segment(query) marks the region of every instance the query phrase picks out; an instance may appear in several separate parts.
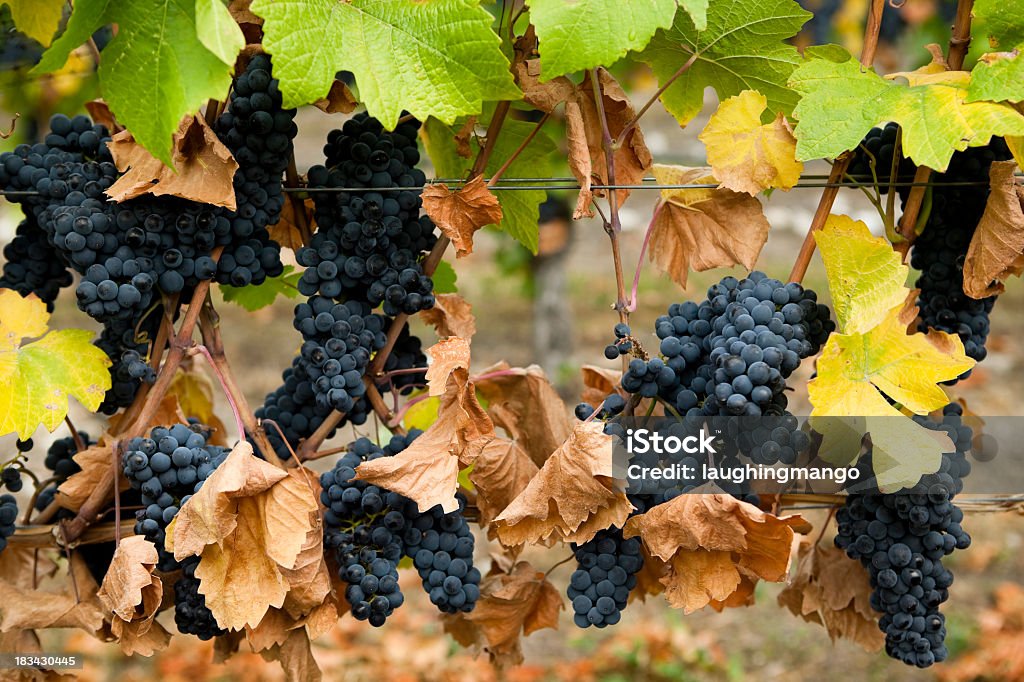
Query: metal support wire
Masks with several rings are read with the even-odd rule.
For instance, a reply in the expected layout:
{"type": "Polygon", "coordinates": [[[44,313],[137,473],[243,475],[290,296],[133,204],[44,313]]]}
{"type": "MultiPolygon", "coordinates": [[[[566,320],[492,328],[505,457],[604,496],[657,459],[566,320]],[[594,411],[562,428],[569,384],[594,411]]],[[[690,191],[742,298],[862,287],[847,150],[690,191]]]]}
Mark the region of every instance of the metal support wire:
{"type": "MultiPolygon", "coordinates": [[[[495,185],[488,188],[492,191],[578,190],[582,187],[572,178],[503,178],[495,185]]],[[[590,188],[594,190],[663,190],[716,189],[720,185],[713,183],[657,184],[654,178],[644,178],[643,184],[593,184],[590,188]]],[[[329,193],[380,193],[406,191],[417,192],[424,190],[422,185],[378,188],[366,187],[282,187],[284,192],[329,193]]],[[[907,182],[879,183],[879,187],[951,187],[990,186],[988,181],[962,181],[946,182],[930,180],[923,183],[907,182]]],[[[803,176],[812,181],[796,183],[793,188],[813,188],[848,187],[852,188],[875,187],[875,182],[861,182],[854,180],[833,183],[813,181],[828,176],[803,176]]],[[[439,184],[462,186],[467,181],[462,179],[438,178],[427,180],[426,185],[439,184]]],[[[39,192],[28,190],[0,190],[0,196],[38,196],[39,192]]],[[[1023,173],[1014,177],[1024,177],[1023,173]]]]}

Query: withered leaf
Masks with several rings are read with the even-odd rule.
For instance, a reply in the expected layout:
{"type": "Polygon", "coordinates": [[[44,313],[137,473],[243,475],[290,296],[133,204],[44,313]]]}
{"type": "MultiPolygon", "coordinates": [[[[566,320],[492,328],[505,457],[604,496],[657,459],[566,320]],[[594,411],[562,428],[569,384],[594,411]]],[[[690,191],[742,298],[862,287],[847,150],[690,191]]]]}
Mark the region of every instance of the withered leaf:
{"type": "Polygon", "coordinates": [[[178,560],[201,554],[206,546],[220,541],[234,530],[238,512],[235,501],[256,496],[288,476],[285,472],[254,456],[252,446],[244,441],[234,448],[227,458],[206,481],[201,489],[182,506],[175,518],[173,532],[168,532],[167,545],[178,560]]]}
{"type": "Polygon", "coordinates": [[[201,115],[188,115],[182,121],[172,139],[172,168],[167,167],[136,142],[128,130],[113,135],[109,147],[117,168],[124,173],[105,193],[113,200],[120,202],[145,194],[157,196],[175,196],[233,210],[237,207],[232,177],[239,166],[228,149],[219,139],[201,115]]]}
{"type": "Polygon", "coordinates": [[[107,103],[101,99],[96,99],[85,103],[85,108],[94,122],[96,124],[105,126],[110,133],[115,133],[121,129],[117,123],[107,103]]]}
{"type": "Polygon", "coordinates": [[[246,23],[262,25],[264,20],[250,11],[251,0],[231,0],[228,8],[230,13],[237,23],[242,24],[246,23]]]}
{"type": "MultiPolygon", "coordinates": [[[[604,192],[594,192],[591,188],[595,177],[603,184],[608,184],[607,166],[602,136],[602,127],[589,70],[580,86],[576,86],[567,77],[559,77],[543,83],[539,82],[540,60],[529,60],[516,66],[517,81],[527,102],[541,110],[550,113],[561,103],[565,103],[566,132],[570,169],[581,186],[573,219],[594,214],[590,206],[594,194],[601,196],[604,192]]],[[[616,184],[639,184],[653,161],[645,142],[639,126],[633,126],[615,153],[616,184]]],[[[616,139],[635,116],[634,108],[622,88],[610,73],[603,68],[598,68],[598,76],[610,135],[616,139]]],[[[620,205],[629,197],[629,190],[616,190],[620,205]]]]}
{"type": "Polygon", "coordinates": [[[163,580],[158,576],[153,575],[153,570],[158,560],[158,553],[155,545],[141,536],[131,536],[122,540],[117,546],[101,587],[97,595],[105,607],[123,621],[151,620],[162,600],[163,592],[163,580]]]}
{"type": "Polygon", "coordinates": [[[518,562],[509,573],[497,572],[489,574],[481,584],[481,597],[475,609],[463,617],[471,625],[453,623],[445,627],[465,640],[472,639],[482,642],[496,664],[515,664],[521,661],[520,637],[544,628],[558,629],[558,612],[564,608],[561,595],[545,576],[527,562],[518,562]]]}
{"type": "Polygon", "coordinates": [[[515,498],[495,520],[495,529],[502,543],[507,546],[556,540],[581,543],[589,540],[601,529],[624,524],[632,508],[625,494],[615,489],[615,482],[612,476],[612,438],[603,433],[603,424],[579,422],[568,438],[546,461],[521,494],[515,498]]]}
{"type": "Polygon", "coordinates": [[[330,89],[326,97],[319,100],[314,103],[317,108],[329,114],[338,113],[348,114],[355,110],[358,105],[358,101],[347,84],[340,80],[335,80],[331,85],[330,89]]]}
{"type": "MultiPolygon", "coordinates": [[[[752,270],[767,239],[769,224],[756,197],[726,189],[662,189],[662,201],[652,225],[649,246],[649,259],[685,289],[689,270],[700,271],[740,264],[752,270]]],[[[652,171],[660,184],[715,184],[708,168],[688,168],[655,164],[652,171]]]]}
{"type": "Polygon", "coordinates": [[[515,497],[521,493],[539,470],[537,466],[517,442],[501,438],[495,438],[484,447],[477,458],[469,477],[477,492],[476,504],[480,514],[480,522],[482,526],[490,525],[495,517],[503,511],[515,497]]]}
{"type": "Polygon", "coordinates": [[[459,507],[455,494],[458,488],[458,474],[460,466],[467,466],[475,461],[483,447],[495,437],[493,423],[477,401],[475,388],[466,370],[460,368],[451,373],[447,390],[440,402],[437,420],[405,450],[393,457],[383,457],[360,464],[356,470],[357,478],[401,494],[415,501],[422,512],[440,504],[446,513],[454,511],[459,507]]]}
{"type": "Polygon", "coordinates": [[[70,565],[78,589],[77,598],[69,576],[59,591],[18,587],[0,580],[0,631],[5,633],[20,630],[56,628],[79,628],[91,634],[97,634],[104,626],[106,611],[96,595],[98,586],[78,553],[72,553],[70,565]]]}
{"type": "Polygon", "coordinates": [[[455,336],[470,340],[476,332],[476,324],[471,305],[462,297],[458,294],[435,294],[436,303],[433,308],[421,312],[420,317],[425,323],[434,327],[439,338],[455,336]]]}
{"type": "Polygon", "coordinates": [[[1002,282],[1011,275],[1020,275],[1024,270],[1024,188],[1016,184],[1014,173],[1017,168],[1016,161],[994,161],[990,168],[990,191],[984,213],[976,228],[964,263],[963,274],[964,292],[974,298],[983,298],[1001,293],[1006,289],[1002,282]]]}
{"type": "Polygon", "coordinates": [[[453,192],[444,184],[429,184],[422,192],[423,209],[442,232],[451,239],[456,249],[456,257],[460,258],[473,253],[473,236],[476,231],[489,224],[499,224],[504,216],[497,198],[484,182],[483,177],[478,175],[470,180],[461,188],[453,192]]]}
{"type": "Polygon", "coordinates": [[[472,150],[470,144],[470,140],[474,133],[477,123],[477,116],[469,116],[454,136],[457,154],[463,158],[470,158],[472,155],[472,150]]]}
{"type": "Polygon", "coordinates": [[[283,247],[295,251],[306,245],[299,220],[304,218],[307,231],[310,235],[315,229],[315,216],[312,197],[308,198],[303,201],[298,201],[289,196],[284,202],[279,220],[276,224],[267,227],[271,239],[277,242],[283,247]],[[301,204],[303,215],[300,219],[297,209],[301,204]]]}
{"type": "Polygon", "coordinates": [[[650,553],[669,564],[667,572],[662,580],[666,587],[666,596],[671,606],[680,607],[688,613],[714,602],[729,603],[746,577],[778,582],[787,576],[794,527],[804,528],[806,523],[799,515],[777,517],[726,494],[690,493],[675,498],[627,521],[624,530],[624,537],[641,537],[650,553]]]}
{"type": "Polygon", "coordinates": [[[310,639],[304,628],[292,630],[286,641],[282,644],[260,652],[261,656],[267,661],[278,660],[283,668],[286,682],[319,682],[322,678],[322,674],[312,654],[310,639]]]}
{"type": "MultiPolygon", "coordinates": [[[[82,470],[71,476],[59,486],[56,498],[61,507],[72,510],[78,510],[108,472],[113,463],[113,452],[110,444],[99,444],[77,453],[72,457],[82,470]]],[[[122,491],[128,488],[127,480],[121,478],[120,487],[122,491]]]]}
{"type": "Polygon", "coordinates": [[[476,381],[477,389],[488,403],[488,412],[495,424],[506,430],[526,451],[537,465],[541,466],[551,454],[569,437],[572,427],[564,402],[541,368],[535,364],[525,368],[510,368],[501,363],[483,371],[476,381]]]}
{"type": "Polygon", "coordinates": [[[470,364],[470,344],[468,340],[461,337],[456,336],[443,339],[428,349],[427,353],[432,361],[425,372],[428,388],[428,394],[432,396],[439,396],[446,394],[449,378],[452,373],[459,369],[468,371],[470,364]]]}
{"type": "Polygon", "coordinates": [[[171,635],[160,622],[152,618],[148,620],[124,621],[115,618],[111,624],[111,633],[118,640],[118,644],[123,654],[127,656],[139,655],[148,657],[167,648],[171,639],[171,635]]]}
{"type": "MultiPolygon", "coordinates": [[[[176,397],[180,405],[181,412],[187,417],[193,417],[213,429],[213,435],[209,441],[215,444],[226,445],[227,429],[216,413],[214,407],[214,390],[212,381],[206,373],[192,363],[188,368],[182,367],[176,372],[167,393],[176,397]]],[[[174,423],[172,422],[156,422],[160,423],[174,423]]]]}
{"type": "Polygon", "coordinates": [[[850,559],[845,553],[830,543],[826,546],[804,537],[799,544],[797,570],[791,581],[778,596],[778,603],[805,620],[823,625],[832,640],[849,639],[869,651],[879,651],[884,643],[884,635],[877,627],[877,615],[870,606],[871,586],[867,572],[859,562],[850,559]]]}
{"type": "Polygon", "coordinates": [[[592,365],[583,365],[581,369],[583,388],[581,399],[588,404],[596,408],[601,405],[606,397],[620,390],[621,371],[592,365]]]}

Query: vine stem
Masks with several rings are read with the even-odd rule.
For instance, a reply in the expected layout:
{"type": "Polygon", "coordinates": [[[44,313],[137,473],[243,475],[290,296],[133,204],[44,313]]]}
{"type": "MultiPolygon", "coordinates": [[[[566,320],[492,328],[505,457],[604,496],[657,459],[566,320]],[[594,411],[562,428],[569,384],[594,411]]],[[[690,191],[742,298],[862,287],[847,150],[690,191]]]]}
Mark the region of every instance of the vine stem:
{"type": "MultiPolygon", "coordinates": [[[[897,250],[906,259],[911,245],[916,237],[916,226],[927,188],[916,183],[927,183],[933,171],[928,166],[920,166],[915,171],[914,182],[907,199],[900,222],[900,234],[905,240],[896,246],[897,250]]],[[[972,11],[974,0],[959,0],[947,54],[947,62],[951,71],[961,71],[971,40],[972,11]]]]}
{"type": "Polygon", "coordinates": [[[79,432],[71,420],[70,415],[66,415],[64,420],[68,427],[76,449],[76,452],[81,452],[85,450],[86,446],[79,432]]]}
{"type": "MultiPolygon", "coordinates": [[[[840,182],[845,174],[853,156],[852,152],[843,152],[833,163],[826,187],[823,191],[817,207],[789,277],[790,282],[802,282],[816,247],[814,232],[823,228],[826,222],[839,191],[839,186],[833,186],[840,182]]],[[[882,17],[887,0],[870,0],[860,63],[865,70],[872,67],[878,43],[882,17]]]]}
{"type": "Polygon", "coordinates": [[[534,128],[517,148],[494,173],[487,183],[488,188],[495,186],[510,166],[534,139],[541,129],[551,116],[550,112],[546,112],[537,123],[534,128]]]}
{"type": "MultiPolygon", "coordinates": [[[[154,384],[143,396],[135,399],[143,401],[136,417],[118,434],[119,440],[132,438],[141,435],[158,410],[160,402],[172,383],[176,371],[192,342],[192,336],[212,281],[206,280],[200,282],[196,287],[178,331],[170,341],[170,350],[154,384]]],[[[64,525],[68,543],[77,540],[94,521],[111,494],[121,473],[118,464],[111,461],[111,466],[107,469],[90,494],[80,507],[76,516],[64,525]]],[[[216,247],[210,257],[218,261],[224,247],[216,247]]]]}
{"type": "Polygon", "coordinates": [[[221,385],[223,391],[235,416],[240,440],[244,441],[246,432],[252,437],[255,445],[268,461],[281,468],[285,467],[267,438],[264,430],[258,423],[251,409],[231,370],[225,354],[218,316],[208,298],[200,314],[199,325],[203,341],[200,351],[211,365],[221,385]]]}
{"type": "MultiPolygon", "coordinates": [[[[292,192],[288,192],[288,198],[292,205],[295,223],[304,244],[308,244],[312,236],[311,228],[306,218],[305,205],[305,201],[298,193],[292,192]]],[[[294,152],[294,148],[289,155],[288,164],[285,174],[286,184],[287,187],[303,187],[298,172],[294,152]]]]}
{"type": "Polygon", "coordinates": [[[627,308],[629,312],[635,312],[638,302],[638,288],[642,270],[643,262],[653,231],[656,222],[661,212],[664,208],[665,202],[659,200],[655,208],[644,237],[635,272],[632,285],[629,302],[627,308]]]}
{"type": "MultiPolygon", "coordinates": [[[[616,283],[617,300],[614,306],[618,313],[620,322],[628,324],[629,314],[626,296],[619,237],[621,230],[621,223],[616,185],[614,149],[603,98],[598,69],[594,68],[590,73],[596,107],[601,125],[602,141],[604,149],[608,184],[614,188],[608,190],[609,219],[604,221],[604,228],[610,239],[616,283]]],[[[623,369],[625,370],[627,359],[623,357],[623,369]]]]}
{"type": "MultiPolygon", "coordinates": [[[[680,77],[689,70],[698,58],[699,54],[695,52],[674,74],[667,79],[651,97],[624,127],[616,138],[613,143],[613,148],[616,149],[620,148],[629,132],[637,125],[640,119],[671,85],[680,77]]],[[[608,184],[615,184],[611,182],[608,184]]]]}

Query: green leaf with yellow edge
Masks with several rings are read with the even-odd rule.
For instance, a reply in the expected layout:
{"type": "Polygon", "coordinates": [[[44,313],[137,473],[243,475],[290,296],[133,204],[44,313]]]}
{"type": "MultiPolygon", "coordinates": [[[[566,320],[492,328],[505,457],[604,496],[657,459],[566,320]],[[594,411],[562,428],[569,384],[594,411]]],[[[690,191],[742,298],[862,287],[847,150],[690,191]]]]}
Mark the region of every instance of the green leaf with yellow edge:
{"type": "Polygon", "coordinates": [[[924,414],[942,407],[948,403],[947,395],[937,384],[957,377],[974,366],[975,362],[965,355],[963,345],[958,336],[937,332],[907,334],[907,327],[914,315],[902,306],[895,306],[878,325],[864,333],[832,334],[817,362],[817,377],[808,384],[809,397],[813,407],[811,415],[850,416],[883,416],[892,414],[892,406],[885,400],[887,396],[917,414],[924,414]]]}
{"type": "Polygon", "coordinates": [[[994,49],[1007,50],[1024,43],[1024,23],[1020,20],[1024,12],[1024,0],[975,0],[971,11],[975,19],[988,35],[989,43],[994,49]]]}
{"type": "Polygon", "coordinates": [[[402,421],[403,425],[407,431],[415,428],[425,431],[433,424],[437,421],[440,402],[440,398],[436,397],[428,397],[410,406],[406,412],[402,421]]]}
{"type": "Polygon", "coordinates": [[[986,53],[980,57],[971,74],[971,81],[968,91],[968,101],[988,100],[997,102],[1001,101],[1018,102],[1024,100],[1024,55],[1019,48],[1009,52],[986,53]]]}
{"type": "Polygon", "coordinates": [[[836,156],[855,147],[871,128],[887,121],[895,121],[901,125],[903,150],[915,163],[940,171],[945,170],[953,153],[971,146],[985,146],[993,136],[1024,135],[1024,115],[1007,104],[984,101],[967,102],[969,73],[936,73],[929,67],[903,76],[909,83],[888,82],[870,69],[866,70],[844,50],[833,48],[812,53],[790,76],[789,85],[802,96],[793,113],[796,119],[797,158],[803,160],[836,156]]]}
{"type": "Polygon", "coordinates": [[[87,410],[96,411],[111,385],[110,361],[104,352],[92,344],[93,332],[79,329],[48,331],[49,314],[44,303],[34,295],[24,298],[12,290],[0,290],[0,435],[16,432],[21,439],[28,439],[40,424],[52,432],[63,422],[68,410],[68,396],[74,396],[87,410]],[[22,344],[33,337],[37,340],[22,344]]]}
{"type": "Polygon", "coordinates": [[[703,108],[705,88],[713,87],[721,100],[747,90],[755,90],[766,96],[770,112],[790,113],[797,100],[796,94],[786,87],[786,81],[801,58],[796,48],[785,42],[797,34],[811,15],[791,0],[760,0],[754,3],[743,0],[716,0],[707,4],[706,27],[699,26],[699,13],[677,12],[672,27],[657,33],[644,50],[636,54],[636,58],[650,65],[661,85],[674,78],[659,98],[680,125],[687,125],[703,108]],[[681,77],[676,77],[678,70],[692,59],[692,64],[681,77]]]}
{"type": "Polygon", "coordinates": [[[894,307],[899,305],[906,299],[909,292],[905,285],[909,269],[884,238],[874,237],[864,223],[843,215],[834,214],[829,216],[823,229],[813,233],[825,267],[834,308],[839,327],[846,334],[867,332],[880,323],[894,307]]]}
{"type": "Polygon", "coordinates": [[[228,285],[220,285],[220,289],[225,301],[237,304],[251,312],[270,306],[280,296],[290,299],[295,299],[300,295],[297,285],[302,273],[294,271],[294,266],[286,265],[281,275],[274,277],[269,277],[259,285],[248,285],[244,287],[235,287],[228,285]]]}
{"type": "Polygon", "coordinates": [[[67,5],[66,0],[4,0],[0,5],[5,4],[10,7],[11,16],[16,29],[39,43],[44,47],[49,46],[61,22],[64,10],[67,5]]]}
{"type": "MultiPolygon", "coordinates": [[[[577,0],[573,2],[562,0],[528,0],[531,21],[536,28],[541,58],[541,80],[546,81],[561,75],[600,66],[609,67],[632,50],[639,50],[646,46],[657,29],[671,26],[677,7],[676,0],[636,0],[624,3],[619,0],[577,0]]],[[[702,8],[698,2],[693,9],[702,22],[701,28],[706,27],[706,0],[702,8]]]]}
{"type": "Polygon", "coordinates": [[[263,47],[273,55],[275,72],[287,108],[314,102],[326,96],[339,70],[352,71],[358,84],[360,103],[390,131],[405,110],[422,121],[432,115],[450,124],[459,116],[479,113],[485,100],[517,99],[522,95],[514,84],[507,57],[501,52],[501,40],[491,27],[495,18],[475,0],[253,0],[250,10],[264,19],[263,47]]]}
{"type": "Polygon", "coordinates": [[[746,90],[722,102],[698,137],[707,147],[707,157],[716,178],[724,188],[753,195],[768,188],[790,189],[796,184],[803,169],[803,164],[795,159],[796,141],[781,111],[770,123],[762,124],[760,119],[767,108],[767,97],[753,90],[746,90]]]}

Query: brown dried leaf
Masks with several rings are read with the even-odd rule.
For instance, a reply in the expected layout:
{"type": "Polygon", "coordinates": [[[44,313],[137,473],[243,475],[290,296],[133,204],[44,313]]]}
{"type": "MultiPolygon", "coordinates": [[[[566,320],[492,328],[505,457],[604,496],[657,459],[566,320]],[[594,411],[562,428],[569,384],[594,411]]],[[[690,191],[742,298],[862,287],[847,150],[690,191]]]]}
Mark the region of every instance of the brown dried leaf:
{"type": "Polygon", "coordinates": [[[160,622],[153,619],[146,621],[123,621],[119,619],[114,619],[111,625],[111,632],[117,640],[122,653],[127,656],[138,655],[148,657],[167,648],[171,639],[171,635],[160,622]]]}
{"type": "Polygon", "coordinates": [[[358,101],[347,84],[340,80],[335,80],[331,85],[330,89],[326,97],[314,102],[314,106],[328,114],[338,113],[347,114],[355,110],[358,105],[358,101]]]}
{"type": "MultiPolygon", "coordinates": [[[[649,259],[685,289],[689,270],[700,271],[740,264],[752,270],[767,239],[769,224],[763,213],[763,207],[756,197],[726,189],[690,189],[686,190],[662,190],[662,205],[651,229],[649,259]]],[[[715,184],[708,168],[688,168],[655,164],[652,171],[660,184],[715,184]]]]}
{"type": "Polygon", "coordinates": [[[493,423],[477,402],[475,388],[465,369],[456,369],[450,376],[447,393],[441,398],[437,420],[405,450],[394,456],[380,458],[359,464],[355,477],[404,495],[416,501],[420,510],[425,511],[439,504],[447,512],[455,511],[459,507],[455,494],[458,488],[458,474],[460,465],[464,467],[474,462],[483,448],[495,437],[493,423]]]}
{"type": "Polygon", "coordinates": [[[300,202],[289,196],[284,202],[279,220],[276,224],[267,227],[271,239],[279,243],[282,247],[296,251],[306,245],[302,231],[299,226],[298,217],[295,206],[301,203],[305,219],[305,223],[310,234],[314,231],[315,217],[312,197],[300,202]]]}
{"type": "Polygon", "coordinates": [[[501,364],[484,370],[475,386],[488,403],[488,412],[495,424],[506,430],[510,436],[520,444],[538,466],[542,466],[547,459],[570,435],[572,427],[565,405],[555,388],[547,378],[542,368],[534,364],[526,368],[510,368],[501,364]]]}
{"type": "MultiPolygon", "coordinates": [[[[71,476],[59,486],[56,498],[62,508],[77,511],[108,472],[113,462],[113,453],[109,444],[104,444],[91,447],[74,455],[73,459],[80,466],[81,470],[71,476]]],[[[123,478],[120,481],[120,490],[125,491],[128,487],[127,480],[123,478]]]]}
{"type": "Polygon", "coordinates": [[[462,642],[483,644],[494,662],[500,666],[522,662],[520,638],[543,628],[558,629],[558,612],[564,608],[560,593],[547,579],[527,562],[519,562],[508,572],[491,572],[481,584],[481,597],[475,609],[461,618],[445,620],[445,628],[462,642]]]}
{"type": "MultiPolygon", "coordinates": [[[[640,536],[651,553],[670,565],[662,581],[666,587],[666,597],[672,606],[682,608],[688,613],[703,607],[714,601],[730,603],[746,576],[777,582],[787,576],[794,527],[803,527],[806,522],[799,516],[776,517],[729,495],[693,493],[682,495],[643,514],[631,517],[624,527],[624,537],[640,536]]],[[[742,595],[738,601],[746,603],[742,595]]]]}
{"type": "MultiPolygon", "coordinates": [[[[207,374],[193,364],[189,369],[179,368],[174,377],[167,393],[176,397],[180,405],[181,412],[187,417],[193,417],[213,429],[213,435],[210,442],[220,445],[226,445],[226,438],[227,430],[220,418],[215,413],[214,392],[213,383],[207,374]]],[[[156,423],[175,423],[169,422],[157,421],[156,423]]]]}
{"type": "Polygon", "coordinates": [[[456,257],[460,258],[473,253],[473,234],[485,225],[501,223],[503,215],[498,199],[488,187],[481,176],[476,176],[459,189],[453,192],[444,184],[432,184],[425,187],[422,193],[423,209],[443,233],[451,239],[456,249],[456,257]]]}
{"type": "Polygon", "coordinates": [[[582,400],[595,408],[601,405],[605,398],[612,394],[620,391],[621,371],[590,365],[581,366],[582,381],[584,386],[581,396],[582,400]]]}
{"type": "Polygon", "coordinates": [[[471,305],[458,294],[437,294],[435,305],[432,309],[422,311],[419,316],[425,323],[434,327],[439,338],[455,336],[470,340],[476,332],[476,324],[471,305]]]}
{"type": "Polygon", "coordinates": [[[641,551],[644,563],[637,575],[637,585],[630,593],[629,600],[638,599],[645,602],[647,596],[655,596],[661,594],[666,590],[663,580],[669,568],[668,564],[650,553],[648,549],[642,546],[641,551]]]}
{"type": "Polygon", "coordinates": [[[322,678],[322,674],[312,654],[310,639],[305,629],[297,629],[292,631],[286,641],[282,644],[260,652],[261,656],[268,661],[276,660],[280,662],[287,682],[319,682],[322,678]]]}
{"type": "Polygon", "coordinates": [[[233,178],[238,165],[225,145],[221,142],[202,116],[190,115],[183,119],[173,137],[172,158],[174,168],[168,168],[134,140],[130,132],[123,131],[114,135],[109,147],[117,168],[124,173],[105,193],[113,200],[120,202],[145,194],[157,196],[174,196],[235,210],[236,206],[233,178]]]}
{"type": "Polygon", "coordinates": [[[1020,276],[1024,269],[1024,189],[1016,184],[1014,174],[1017,168],[1016,161],[993,161],[990,170],[990,192],[984,212],[975,232],[966,256],[963,272],[964,292],[975,299],[1001,294],[1005,289],[1002,282],[1011,275],[1020,276]]]}
{"type": "Polygon", "coordinates": [[[805,537],[800,542],[798,553],[798,567],[792,581],[778,594],[778,603],[806,621],[823,625],[832,640],[849,639],[869,651],[879,651],[884,643],[884,636],[877,626],[877,615],[870,606],[871,588],[867,572],[859,562],[850,560],[843,551],[831,544],[823,545],[805,537]]]}
{"type": "Polygon", "coordinates": [[[496,437],[488,443],[479,454],[469,475],[469,479],[477,490],[476,504],[480,514],[480,525],[485,526],[490,525],[493,521],[526,487],[539,470],[537,466],[517,442],[496,437]]]}
{"type": "Polygon", "coordinates": [[[85,103],[85,108],[95,124],[104,125],[110,133],[115,133],[121,129],[116,120],[107,103],[101,99],[96,99],[85,103]]]}
{"type": "Polygon", "coordinates": [[[470,140],[474,133],[477,122],[477,116],[470,116],[467,119],[456,133],[454,137],[457,153],[460,157],[469,159],[472,155],[472,149],[470,144],[470,140]]]}
{"type": "MultiPolygon", "coordinates": [[[[281,572],[289,584],[289,591],[283,609],[296,619],[306,616],[322,604],[331,592],[331,578],[325,559],[323,540],[322,518],[318,510],[311,511],[310,528],[292,567],[282,567],[281,572]]],[[[314,499],[319,499],[320,491],[318,475],[307,469],[289,469],[288,475],[298,483],[309,488],[314,499]]]]}
{"type": "Polygon", "coordinates": [[[151,621],[160,605],[163,595],[163,582],[161,578],[152,574],[158,559],[156,546],[142,536],[131,536],[122,540],[117,546],[101,587],[97,595],[105,607],[123,621],[151,621]]]}
{"type": "MultiPolygon", "coordinates": [[[[573,219],[594,216],[590,206],[593,195],[603,196],[603,192],[595,192],[590,188],[595,177],[603,184],[608,184],[605,154],[602,137],[602,128],[589,71],[581,85],[575,86],[567,77],[559,77],[543,83],[539,82],[540,60],[528,60],[516,66],[517,81],[524,94],[524,99],[538,109],[549,113],[564,101],[569,167],[581,186],[573,219]]],[[[638,126],[634,126],[626,136],[620,148],[615,151],[616,183],[621,184],[638,184],[653,160],[638,126]]],[[[599,78],[610,135],[615,139],[636,114],[631,103],[619,84],[604,68],[598,68],[599,78]]],[[[629,195],[629,190],[617,190],[620,206],[629,195]]]]}
{"type": "Polygon", "coordinates": [[[73,553],[69,568],[74,574],[74,580],[78,587],[77,598],[70,576],[62,584],[59,592],[16,586],[0,580],[0,632],[7,633],[18,630],[28,630],[54,628],[78,628],[95,635],[104,627],[106,610],[96,596],[98,586],[78,553],[73,553]]]}
{"type": "Polygon", "coordinates": [[[254,456],[251,444],[243,441],[235,447],[226,459],[206,481],[201,489],[180,509],[173,522],[174,529],[168,528],[167,547],[179,561],[191,555],[201,555],[206,546],[220,541],[235,530],[236,518],[239,514],[238,501],[258,495],[288,476],[285,472],[254,456]]]}
{"type": "Polygon", "coordinates": [[[613,526],[621,526],[626,520],[632,507],[625,495],[613,488],[612,467],[612,437],[604,434],[601,423],[581,423],[576,425],[569,437],[546,461],[521,494],[515,498],[495,520],[495,527],[502,544],[507,546],[556,540],[581,543],[590,540],[599,530],[613,526]]]}
{"type": "Polygon", "coordinates": [[[443,339],[428,349],[427,353],[432,361],[429,365],[425,374],[430,396],[440,396],[446,393],[449,379],[452,373],[459,369],[468,371],[470,363],[470,344],[468,340],[461,337],[454,336],[443,339]]]}

